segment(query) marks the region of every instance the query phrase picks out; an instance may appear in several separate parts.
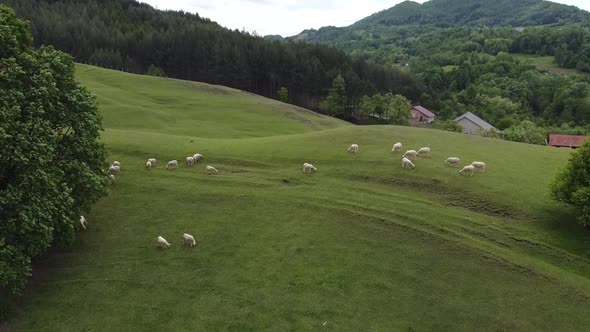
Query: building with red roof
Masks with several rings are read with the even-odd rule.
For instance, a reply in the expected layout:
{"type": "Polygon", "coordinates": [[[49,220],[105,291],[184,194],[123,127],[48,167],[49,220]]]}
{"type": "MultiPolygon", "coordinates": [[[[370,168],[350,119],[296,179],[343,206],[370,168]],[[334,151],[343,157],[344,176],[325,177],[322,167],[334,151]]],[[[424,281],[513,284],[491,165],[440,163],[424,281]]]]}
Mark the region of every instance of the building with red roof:
{"type": "Polygon", "coordinates": [[[570,135],[554,134],[550,134],[549,141],[549,146],[560,147],[577,148],[581,147],[584,142],[590,138],[590,137],[586,136],[578,135],[570,135]]]}
{"type": "Polygon", "coordinates": [[[416,106],[411,109],[411,119],[412,124],[430,123],[434,121],[436,117],[436,115],[427,109],[421,106],[416,106]]]}

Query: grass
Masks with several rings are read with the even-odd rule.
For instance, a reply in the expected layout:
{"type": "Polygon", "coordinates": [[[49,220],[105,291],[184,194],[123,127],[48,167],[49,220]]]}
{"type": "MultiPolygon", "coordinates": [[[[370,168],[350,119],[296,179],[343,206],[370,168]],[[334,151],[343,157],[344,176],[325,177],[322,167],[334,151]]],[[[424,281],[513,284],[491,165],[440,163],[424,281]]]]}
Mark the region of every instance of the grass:
{"type": "Polygon", "coordinates": [[[551,73],[564,75],[566,76],[570,76],[582,73],[575,69],[571,69],[559,67],[555,62],[553,56],[538,56],[526,54],[510,54],[521,61],[526,61],[530,62],[538,68],[538,69],[546,71],[551,73]]]}
{"type": "Polygon", "coordinates": [[[590,235],[573,221],[568,210],[554,204],[548,194],[548,183],[567,159],[570,151],[515,143],[427,129],[387,126],[356,127],[286,105],[226,88],[132,75],[79,65],[77,77],[99,97],[106,129],[103,138],[114,158],[122,162],[123,172],[109,194],[86,217],[90,228],[80,233],[73,247],[52,252],[35,265],[35,275],[10,324],[17,330],[356,330],[529,330],[583,330],[590,326],[590,235]],[[431,146],[433,158],[417,160],[415,171],[402,170],[400,156],[389,152],[394,142],[401,141],[408,148],[431,146]],[[166,172],[161,164],[150,172],[143,170],[145,159],[154,155],[161,161],[176,159],[198,152],[205,155],[204,164],[166,172]],[[444,167],[441,162],[452,154],[467,162],[485,160],[489,170],[473,177],[459,177],[458,170],[444,167]],[[181,233],[196,235],[197,249],[181,248],[181,233]],[[160,234],[174,245],[167,251],[156,250],[155,239],[160,234]],[[301,163],[312,162],[320,171],[310,175],[301,172],[301,163]],[[222,172],[214,177],[205,175],[205,163],[216,167],[222,172]],[[361,145],[358,156],[345,152],[351,142],[361,145]]]}

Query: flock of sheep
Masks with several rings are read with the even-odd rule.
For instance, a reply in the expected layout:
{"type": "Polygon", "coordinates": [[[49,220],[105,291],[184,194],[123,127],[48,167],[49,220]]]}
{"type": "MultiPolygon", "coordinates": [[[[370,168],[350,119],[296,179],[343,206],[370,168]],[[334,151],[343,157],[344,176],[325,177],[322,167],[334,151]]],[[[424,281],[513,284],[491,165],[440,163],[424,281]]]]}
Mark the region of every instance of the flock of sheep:
{"type": "MultiPolygon", "coordinates": [[[[430,158],[431,150],[429,147],[424,147],[417,150],[409,150],[404,153],[402,157],[402,167],[405,169],[413,169],[416,167],[412,160],[416,161],[418,157],[423,157],[430,158]]],[[[459,172],[460,175],[473,175],[478,170],[485,173],[486,163],[477,161],[462,168],[459,172]]],[[[107,171],[108,175],[106,179],[110,182],[115,182],[115,176],[121,173],[121,165],[119,161],[114,161],[107,171]]],[[[204,158],[202,154],[197,153],[193,155],[186,157],[186,167],[192,167],[204,158]]],[[[182,235],[183,244],[192,247],[196,247],[196,241],[192,235],[186,233],[182,235]]],[[[171,244],[161,235],[156,238],[157,247],[161,249],[171,248],[171,244]]],[[[445,165],[455,167],[459,165],[460,159],[456,157],[449,157],[444,162],[445,165]]],[[[316,167],[309,163],[303,163],[303,173],[310,173],[318,171],[316,167]]],[[[156,158],[149,158],[145,165],[146,170],[150,170],[156,166],[157,162],[156,158]]],[[[167,163],[165,169],[170,170],[178,168],[178,160],[172,160],[167,163]]],[[[218,170],[211,166],[206,165],[206,175],[219,174],[218,170]]],[[[402,152],[403,144],[399,142],[393,145],[392,153],[402,152]]],[[[359,152],[359,144],[352,144],[348,149],[348,151],[355,154],[359,152]]],[[[81,216],[79,222],[82,229],[86,230],[87,222],[83,215],[81,216]]]]}

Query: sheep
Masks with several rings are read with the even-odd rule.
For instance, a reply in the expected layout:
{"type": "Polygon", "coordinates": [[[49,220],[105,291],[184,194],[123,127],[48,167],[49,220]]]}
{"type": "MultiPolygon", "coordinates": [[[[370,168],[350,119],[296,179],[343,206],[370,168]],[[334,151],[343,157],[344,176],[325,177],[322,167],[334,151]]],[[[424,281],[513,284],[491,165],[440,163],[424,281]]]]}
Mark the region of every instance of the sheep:
{"type": "Polygon", "coordinates": [[[176,160],[172,160],[167,163],[166,168],[167,170],[172,169],[176,169],[178,166],[178,161],[176,160]]]}
{"type": "Polygon", "coordinates": [[[402,157],[405,158],[416,160],[417,156],[417,152],[414,150],[407,150],[402,157]]]}
{"type": "Polygon", "coordinates": [[[402,157],[402,167],[406,169],[414,169],[415,167],[415,166],[410,159],[404,157],[403,159],[402,157]]]}
{"type": "Polygon", "coordinates": [[[157,239],[157,246],[161,249],[165,249],[171,247],[171,244],[167,242],[168,241],[161,236],[158,236],[157,239]]]}
{"type": "Polygon", "coordinates": [[[217,169],[211,166],[206,166],[206,174],[209,175],[213,174],[217,174],[220,172],[217,169]]]}
{"type": "Polygon", "coordinates": [[[148,160],[152,165],[152,167],[156,167],[157,162],[156,158],[149,158],[148,160]]]}
{"type": "Polygon", "coordinates": [[[147,170],[151,170],[152,166],[153,166],[151,162],[148,160],[145,165],[146,169],[147,170]]]}
{"type": "Polygon", "coordinates": [[[317,172],[317,168],[313,166],[314,165],[308,163],[304,163],[303,166],[303,171],[304,173],[308,173],[317,172]]]}
{"type": "Polygon", "coordinates": [[[401,152],[402,150],[402,143],[400,142],[393,144],[392,152],[401,152]]]}
{"type": "Polygon", "coordinates": [[[478,161],[474,162],[471,165],[475,167],[475,170],[478,170],[484,173],[486,168],[486,164],[483,162],[476,162],[478,161]]]}
{"type": "Polygon", "coordinates": [[[111,165],[108,170],[108,173],[111,174],[120,174],[120,166],[112,165],[111,165]]]}
{"type": "Polygon", "coordinates": [[[195,163],[199,163],[197,162],[203,159],[203,155],[201,154],[197,153],[193,155],[194,161],[195,163]]]}
{"type": "Polygon", "coordinates": [[[467,166],[466,166],[462,169],[459,172],[460,175],[463,175],[468,173],[472,176],[474,175],[475,167],[473,165],[469,165],[467,166]]]}
{"type": "Polygon", "coordinates": [[[430,155],[431,149],[428,147],[424,147],[420,149],[419,149],[417,153],[417,156],[421,156],[430,157],[430,155]]]}
{"type": "Polygon", "coordinates": [[[357,152],[358,154],[359,146],[357,144],[353,144],[348,148],[348,152],[351,152],[356,154],[357,152]]]}
{"type": "Polygon", "coordinates": [[[182,235],[183,240],[183,244],[192,247],[196,246],[196,242],[193,236],[189,234],[186,233],[182,235]]]}
{"type": "Polygon", "coordinates": [[[195,162],[194,158],[191,156],[190,156],[186,158],[186,163],[187,167],[194,166],[195,162]]]}
{"type": "Polygon", "coordinates": [[[80,216],[79,222],[82,229],[85,230],[86,230],[87,224],[87,222],[84,216],[80,216]]]}
{"type": "Polygon", "coordinates": [[[460,161],[460,159],[456,157],[448,157],[444,162],[445,165],[449,166],[454,167],[458,165],[460,161]]]}
{"type": "Polygon", "coordinates": [[[121,166],[119,161],[114,161],[112,164],[112,166],[119,166],[120,167],[121,166]]]}

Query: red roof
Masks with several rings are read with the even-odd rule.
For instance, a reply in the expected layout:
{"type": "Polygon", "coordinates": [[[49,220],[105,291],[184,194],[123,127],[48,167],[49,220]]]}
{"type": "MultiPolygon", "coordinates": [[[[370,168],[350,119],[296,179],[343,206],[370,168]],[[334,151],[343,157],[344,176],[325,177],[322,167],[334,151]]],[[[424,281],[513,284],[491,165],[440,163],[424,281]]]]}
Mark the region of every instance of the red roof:
{"type": "Polygon", "coordinates": [[[425,116],[429,118],[432,118],[436,116],[436,115],[427,109],[421,106],[416,106],[412,108],[421,113],[425,116]]]}
{"type": "Polygon", "coordinates": [[[586,136],[576,135],[568,135],[554,134],[550,134],[549,145],[557,147],[580,147],[585,141],[590,138],[586,136]]]}

